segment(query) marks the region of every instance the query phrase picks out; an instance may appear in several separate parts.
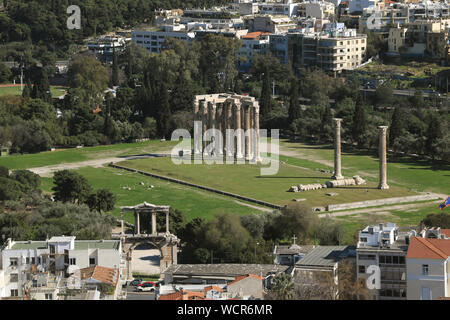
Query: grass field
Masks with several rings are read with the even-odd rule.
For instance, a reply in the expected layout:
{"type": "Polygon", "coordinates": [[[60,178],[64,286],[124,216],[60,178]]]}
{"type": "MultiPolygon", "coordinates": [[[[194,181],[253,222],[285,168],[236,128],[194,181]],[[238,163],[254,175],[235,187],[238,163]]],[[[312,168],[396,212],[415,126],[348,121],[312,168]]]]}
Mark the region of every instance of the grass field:
{"type": "Polygon", "coordinates": [[[0,157],[0,165],[8,167],[10,169],[23,169],[66,163],[105,158],[110,157],[131,155],[166,151],[177,143],[171,141],[161,142],[158,140],[152,140],[150,141],[135,143],[125,143],[103,146],[89,147],[78,149],[74,148],[57,150],[53,152],[43,152],[35,154],[13,155],[4,157],[0,157]]]}
{"type": "MultiPolygon", "coordinates": [[[[413,160],[407,157],[398,157],[388,156],[388,163],[387,172],[389,185],[400,187],[413,191],[444,193],[450,193],[450,164],[434,165],[427,161],[423,160],[413,160]]],[[[289,160],[289,163],[298,163],[303,166],[332,169],[334,156],[333,149],[330,145],[307,145],[303,143],[294,143],[282,141],[279,147],[290,151],[293,155],[297,155],[296,159],[289,160]],[[304,158],[313,160],[306,161],[302,159],[304,158]],[[330,166],[323,165],[324,162],[329,164],[330,166]]],[[[374,182],[378,181],[379,165],[377,156],[359,153],[351,153],[343,151],[342,158],[343,175],[348,176],[358,174],[367,180],[374,182]]]]}
{"type": "MultiPolygon", "coordinates": [[[[233,199],[216,194],[191,188],[130,172],[107,167],[101,168],[86,167],[77,170],[77,172],[85,176],[94,189],[107,188],[111,190],[116,196],[116,206],[112,213],[115,217],[120,217],[120,206],[129,206],[138,204],[145,201],[151,203],[159,205],[169,205],[183,212],[188,220],[198,217],[208,219],[220,212],[231,212],[239,214],[246,214],[260,211],[242,204],[233,199]],[[132,190],[127,190],[122,187],[130,187],[132,190]],[[155,187],[149,190],[150,185],[155,187]],[[145,185],[140,185],[142,181],[145,185]]],[[[52,178],[43,178],[42,187],[44,191],[50,192],[53,185],[52,178]]],[[[134,223],[132,212],[125,215],[126,222],[134,223]]]]}
{"type": "MultiPolygon", "coordinates": [[[[0,96],[7,95],[22,95],[22,91],[20,90],[20,86],[15,86],[17,87],[0,87],[0,96]]],[[[64,94],[67,88],[68,87],[58,86],[50,86],[50,90],[53,98],[56,98],[64,94]]]]}
{"type": "Polygon", "coordinates": [[[313,170],[314,164],[310,161],[286,157],[282,157],[281,161],[287,161],[280,163],[278,174],[271,176],[260,176],[261,165],[244,164],[240,165],[209,165],[203,164],[197,165],[191,164],[175,165],[169,158],[158,158],[123,161],[118,164],[124,166],[178,179],[222,190],[281,205],[291,202],[293,198],[303,198],[307,199],[304,203],[313,206],[325,206],[329,204],[333,204],[401,196],[415,194],[395,185],[388,191],[377,190],[377,181],[371,181],[365,186],[346,187],[333,189],[332,192],[338,192],[338,196],[332,197],[325,195],[331,191],[326,189],[297,193],[287,192],[290,186],[298,184],[319,183],[323,184],[331,179],[329,174],[313,170]]]}

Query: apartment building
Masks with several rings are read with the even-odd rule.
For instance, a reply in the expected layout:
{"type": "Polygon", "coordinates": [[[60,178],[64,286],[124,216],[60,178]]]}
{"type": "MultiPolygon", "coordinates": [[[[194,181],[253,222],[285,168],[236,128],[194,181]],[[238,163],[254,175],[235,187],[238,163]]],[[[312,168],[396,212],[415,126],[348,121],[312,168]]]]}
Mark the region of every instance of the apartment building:
{"type": "Polygon", "coordinates": [[[407,277],[407,300],[433,300],[450,297],[450,229],[442,230],[438,229],[427,230],[427,235],[420,234],[423,237],[411,237],[409,246],[406,257],[407,277]]]}
{"type": "Polygon", "coordinates": [[[241,37],[242,45],[239,54],[239,69],[244,70],[248,70],[251,65],[254,54],[259,54],[264,55],[269,49],[269,33],[259,32],[252,32],[245,35],[241,37]]]}
{"type": "Polygon", "coordinates": [[[164,45],[165,41],[169,38],[173,38],[184,41],[190,42],[195,39],[195,33],[192,31],[187,31],[185,25],[168,25],[145,30],[136,30],[132,31],[132,41],[140,45],[144,48],[153,53],[160,53],[164,45]]]}
{"type": "Polygon", "coordinates": [[[290,29],[295,29],[298,25],[288,17],[281,15],[256,15],[254,16],[250,16],[245,18],[245,28],[250,30],[248,31],[253,32],[259,31],[271,33],[276,34],[286,32],[290,29]]]}
{"type": "Polygon", "coordinates": [[[95,53],[102,60],[108,62],[112,62],[113,58],[113,54],[114,52],[118,53],[122,52],[125,48],[127,42],[131,40],[130,38],[109,36],[105,36],[107,37],[103,37],[89,41],[87,44],[88,50],[95,53]]]}
{"type": "Polygon", "coordinates": [[[20,297],[24,295],[25,285],[31,280],[33,273],[46,273],[55,275],[56,279],[51,280],[55,282],[57,277],[67,275],[71,268],[84,268],[97,265],[112,268],[119,268],[121,264],[121,255],[122,249],[120,240],[75,240],[75,236],[60,236],[44,241],[14,241],[9,238],[2,248],[0,265],[1,269],[4,273],[4,284],[3,291],[0,287],[2,294],[1,298],[10,297],[20,297]]]}
{"type": "Polygon", "coordinates": [[[258,4],[259,12],[259,13],[263,14],[276,15],[285,15],[291,17],[296,16],[297,14],[297,10],[299,6],[299,3],[295,3],[291,0],[284,0],[281,2],[263,2],[258,4]]]}
{"type": "Polygon", "coordinates": [[[298,9],[298,16],[301,17],[307,18],[328,19],[336,14],[336,7],[333,3],[326,1],[306,1],[299,3],[298,9]]]}
{"type": "Polygon", "coordinates": [[[428,56],[434,58],[440,58],[445,59],[446,57],[445,51],[447,47],[447,41],[448,29],[450,25],[450,19],[441,19],[439,20],[417,20],[411,23],[408,23],[401,27],[397,26],[389,30],[388,44],[389,52],[392,54],[396,54],[422,56],[428,56]]]}
{"type": "Polygon", "coordinates": [[[340,73],[344,70],[351,70],[359,66],[364,60],[367,47],[367,35],[363,34],[357,34],[355,29],[336,28],[336,23],[333,28],[328,28],[325,24],[322,32],[311,32],[310,29],[296,30],[291,30],[287,33],[279,35],[270,35],[270,47],[273,54],[283,63],[291,62],[295,66],[317,66],[328,72],[335,74],[340,73]]]}
{"type": "Polygon", "coordinates": [[[179,21],[182,24],[186,24],[192,22],[201,23],[211,24],[213,29],[234,28],[243,28],[243,20],[239,13],[239,12],[220,10],[212,10],[192,9],[190,10],[184,10],[183,14],[179,21]]]}
{"type": "Polygon", "coordinates": [[[371,7],[375,7],[378,5],[379,1],[377,0],[350,0],[348,1],[349,5],[349,13],[351,14],[360,12],[361,14],[364,8],[365,9],[371,7]]]}
{"type": "Polygon", "coordinates": [[[366,272],[369,266],[374,265],[380,267],[380,289],[373,289],[369,290],[371,296],[373,300],[406,300],[407,293],[406,270],[406,255],[408,248],[408,233],[400,233],[398,228],[393,222],[376,226],[368,226],[359,232],[358,237],[357,249],[356,270],[358,279],[362,279],[366,280],[370,276],[366,272]]]}

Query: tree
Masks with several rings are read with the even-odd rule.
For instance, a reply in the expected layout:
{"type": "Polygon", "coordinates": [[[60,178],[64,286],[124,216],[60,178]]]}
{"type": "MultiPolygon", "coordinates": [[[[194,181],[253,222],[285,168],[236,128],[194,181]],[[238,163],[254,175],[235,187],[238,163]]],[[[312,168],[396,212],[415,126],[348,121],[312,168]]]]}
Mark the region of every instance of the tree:
{"type": "Polygon", "coordinates": [[[7,167],[1,166],[0,167],[0,177],[8,178],[9,176],[9,169],[7,167]]]}
{"type": "Polygon", "coordinates": [[[22,97],[25,99],[29,99],[31,97],[32,91],[32,87],[31,83],[29,79],[27,79],[25,86],[23,89],[22,93],[22,97]]]}
{"type": "Polygon", "coordinates": [[[295,120],[300,118],[301,116],[301,111],[299,103],[299,90],[297,80],[296,78],[292,78],[291,81],[290,95],[289,114],[288,120],[290,124],[291,123],[295,120]]]}
{"type": "Polygon", "coordinates": [[[268,115],[270,111],[271,105],[271,100],[272,100],[271,96],[270,79],[270,75],[268,69],[264,74],[263,84],[262,87],[261,96],[259,101],[260,107],[261,118],[264,122],[268,117],[268,115]]]}
{"type": "Polygon", "coordinates": [[[338,272],[338,300],[366,300],[370,299],[370,295],[365,282],[365,279],[358,279],[355,271],[356,267],[355,263],[347,260],[343,260],[343,261],[339,263],[338,272]]]}
{"type": "Polygon", "coordinates": [[[119,84],[119,69],[117,55],[114,48],[113,49],[113,59],[112,72],[112,76],[111,80],[112,86],[118,86],[119,84]]]}
{"type": "Polygon", "coordinates": [[[23,186],[19,182],[12,179],[7,178],[3,177],[0,177],[0,201],[9,200],[16,200],[23,195],[23,186]]]}
{"type": "Polygon", "coordinates": [[[415,108],[420,108],[418,109],[425,107],[425,103],[422,90],[418,89],[414,91],[414,96],[413,96],[409,98],[410,100],[411,105],[415,108]]]}
{"type": "Polygon", "coordinates": [[[80,204],[85,203],[91,193],[91,187],[88,183],[85,177],[75,172],[67,170],[56,171],[53,178],[55,186],[51,189],[54,191],[54,198],[58,201],[76,203],[80,204]]]}
{"type": "Polygon", "coordinates": [[[389,132],[389,144],[391,147],[395,145],[394,144],[395,140],[403,135],[404,131],[403,119],[404,117],[404,112],[397,106],[394,110],[394,112],[392,116],[391,124],[389,132]]]}
{"type": "Polygon", "coordinates": [[[11,77],[12,74],[10,69],[3,63],[0,62],[0,83],[5,83],[9,81],[11,77]]]}
{"type": "Polygon", "coordinates": [[[269,292],[269,297],[273,297],[274,300],[294,300],[296,295],[295,292],[295,288],[292,277],[291,275],[285,273],[281,273],[276,276],[273,280],[272,286],[269,292]]]}
{"type": "Polygon", "coordinates": [[[104,90],[106,90],[108,82],[108,74],[107,70],[100,62],[93,58],[89,57],[83,57],[73,62],[70,66],[68,72],[69,83],[71,87],[84,89],[88,92],[88,96],[92,99],[98,101],[100,97],[102,97],[104,90]]]}
{"type": "Polygon", "coordinates": [[[428,129],[426,135],[425,151],[434,159],[436,155],[436,151],[435,147],[438,140],[438,139],[442,138],[442,133],[440,120],[436,115],[432,114],[429,122],[428,129]]]}
{"type": "Polygon", "coordinates": [[[357,142],[359,147],[363,146],[364,140],[364,135],[366,131],[366,118],[365,107],[361,103],[357,103],[355,107],[355,111],[353,121],[352,131],[352,135],[353,141],[357,142]]]}
{"type": "Polygon", "coordinates": [[[28,170],[14,170],[10,176],[10,178],[15,180],[22,184],[25,188],[27,190],[38,190],[40,186],[41,182],[41,180],[40,176],[28,170]]]}
{"type": "Polygon", "coordinates": [[[160,85],[160,89],[158,92],[158,104],[157,119],[158,131],[162,138],[166,138],[169,133],[169,128],[171,117],[171,111],[169,101],[169,95],[167,86],[164,82],[160,85]]]}
{"type": "Polygon", "coordinates": [[[450,214],[443,212],[436,214],[428,214],[425,219],[422,220],[421,223],[422,224],[429,228],[434,227],[439,227],[442,229],[449,229],[450,227],[450,214]]]}
{"type": "Polygon", "coordinates": [[[277,238],[280,239],[286,238],[290,238],[295,235],[305,243],[310,235],[313,226],[317,223],[318,217],[312,212],[311,208],[305,205],[301,204],[294,204],[284,207],[281,211],[281,215],[275,218],[274,223],[278,231],[277,238]]]}
{"type": "Polygon", "coordinates": [[[107,189],[100,189],[95,193],[93,193],[89,195],[86,201],[87,204],[91,210],[95,210],[100,213],[105,212],[111,211],[114,208],[116,200],[115,196],[112,192],[107,189]]]}

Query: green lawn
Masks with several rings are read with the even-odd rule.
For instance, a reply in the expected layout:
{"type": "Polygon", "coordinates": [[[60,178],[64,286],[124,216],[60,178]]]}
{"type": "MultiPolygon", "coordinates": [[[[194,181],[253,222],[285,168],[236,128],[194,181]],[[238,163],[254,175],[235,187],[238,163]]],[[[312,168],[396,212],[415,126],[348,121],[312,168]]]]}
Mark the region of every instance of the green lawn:
{"type": "MultiPolygon", "coordinates": [[[[389,185],[403,188],[414,191],[422,191],[442,193],[450,193],[450,164],[444,165],[434,165],[426,161],[413,160],[406,157],[396,157],[389,155],[387,172],[389,185]]],[[[314,168],[323,168],[333,171],[332,167],[334,156],[332,145],[315,145],[313,146],[298,142],[294,143],[283,140],[280,144],[280,148],[298,153],[298,158],[289,159],[287,163],[294,163],[305,167],[314,168]],[[318,161],[326,161],[330,163],[331,167],[309,160],[309,161],[304,160],[300,157],[304,157],[318,161]]],[[[375,155],[371,155],[343,152],[342,159],[343,175],[348,176],[358,174],[365,179],[372,182],[378,181],[379,165],[378,159],[375,155]]]]}
{"type": "MultiPolygon", "coordinates": [[[[0,96],[7,95],[22,95],[22,91],[20,90],[20,86],[16,86],[18,87],[0,87],[0,96]]],[[[56,98],[64,94],[67,89],[67,87],[59,86],[50,86],[50,90],[53,98],[56,98]]]]}
{"type": "Polygon", "coordinates": [[[21,155],[17,154],[3,157],[0,157],[0,165],[8,167],[10,169],[22,169],[74,162],[111,157],[129,155],[151,153],[166,151],[177,143],[171,141],[161,142],[158,140],[152,140],[150,141],[135,143],[125,143],[103,146],[87,147],[79,149],[74,148],[58,150],[53,152],[43,152],[35,154],[27,154],[21,155]]]}
{"type": "Polygon", "coordinates": [[[281,163],[277,174],[273,176],[260,176],[261,165],[241,164],[220,165],[192,164],[175,165],[170,158],[156,158],[125,161],[118,163],[120,165],[182,180],[242,195],[276,204],[282,205],[292,202],[292,198],[307,198],[303,203],[313,206],[325,206],[330,204],[351,202],[415,194],[395,185],[388,191],[377,190],[377,181],[371,182],[364,186],[339,188],[331,189],[339,195],[332,197],[326,195],[331,190],[325,189],[296,193],[288,192],[289,187],[296,184],[323,183],[330,180],[330,174],[314,171],[314,163],[299,159],[282,157],[282,161],[288,160],[288,164],[281,163]],[[293,164],[301,167],[293,166],[293,164]]]}
{"type": "MultiPolygon", "coordinates": [[[[233,199],[209,192],[203,191],[173,183],[172,183],[130,172],[107,167],[101,168],[86,167],[75,171],[86,177],[95,190],[102,188],[109,188],[115,195],[117,200],[115,209],[111,213],[117,217],[120,217],[120,206],[129,206],[138,204],[145,201],[151,203],[159,205],[169,205],[183,212],[188,220],[198,217],[208,219],[220,212],[231,212],[239,214],[246,214],[254,212],[259,212],[261,211],[238,203],[233,199]],[[148,189],[151,184],[155,187],[150,190],[148,189]],[[130,187],[132,190],[127,190],[123,187],[130,187]],[[145,185],[140,185],[142,181],[145,185]]],[[[51,178],[43,178],[42,187],[46,192],[50,192],[53,185],[51,178]]],[[[134,223],[132,212],[125,215],[126,222],[134,223]]]]}

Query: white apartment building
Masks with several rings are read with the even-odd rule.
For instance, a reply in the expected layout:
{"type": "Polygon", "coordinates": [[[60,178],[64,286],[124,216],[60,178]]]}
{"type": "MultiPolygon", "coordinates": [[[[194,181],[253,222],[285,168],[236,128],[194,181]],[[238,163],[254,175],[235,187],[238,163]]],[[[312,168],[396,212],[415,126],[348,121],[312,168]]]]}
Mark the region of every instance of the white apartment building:
{"type": "Polygon", "coordinates": [[[406,257],[407,275],[407,300],[435,300],[441,298],[450,298],[450,229],[441,230],[439,229],[433,229],[431,235],[430,233],[424,237],[411,237],[410,243],[406,257]]]}
{"type": "Polygon", "coordinates": [[[283,0],[285,1],[275,2],[263,2],[258,4],[259,8],[259,13],[263,14],[276,15],[285,15],[291,17],[296,16],[299,4],[300,3],[295,3],[294,4],[292,0],[283,0]]]}
{"type": "Polygon", "coordinates": [[[332,16],[336,14],[336,7],[333,3],[325,1],[307,1],[299,3],[298,11],[298,16],[308,18],[327,19],[332,16]]]}
{"type": "Polygon", "coordinates": [[[257,15],[246,18],[246,28],[253,32],[259,31],[271,33],[276,34],[286,32],[290,29],[293,29],[297,27],[297,24],[288,17],[281,15],[257,15]]]}
{"type": "Polygon", "coordinates": [[[369,226],[359,232],[357,247],[357,271],[356,269],[358,279],[366,279],[370,276],[366,272],[369,266],[374,265],[379,267],[381,272],[380,289],[373,289],[369,290],[373,300],[406,300],[406,262],[405,258],[408,247],[408,243],[409,239],[406,233],[400,233],[398,227],[393,223],[387,223],[386,225],[380,224],[377,226],[369,226]]]}
{"type": "Polygon", "coordinates": [[[361,12],[364,10],[363,9],[375,6],[377,6],[377,5],[379,1],[377,0],[349,0],[349,10],[350,14],[357,12],[361,12]]]}
{"type": "Polygon", "coordinates": [[[121,257],[122,249],[120,240],[75,240],[75,237],[62,236],[60,237],[54,237],[45,241],[14,241],[9,238],[2,248],[1,255],[0,265],[4,275],[4,286],[0,288],[2,294],[1,298],[8,297],[18,297],[23,296],[24,286],[31,278],[33,272],[48,272],[54,274],[67,273],[70,266],[76,266],[75,268],[84,268],[97,265],[112,268],[119,268],[121,264],[121,257]]]}
{"type": "Polygon", "coordinates": [[[195,33],[191,31],[186,31],[186,26],[182,25],[172,25],[170,26],[163,26],[159,28],[155,28],[148,30],[136,30],[132,31],[132,41],[140,45],[144,48],[153,53],[160,53],[163,46],[167,38],[173,38],[184,41],[190,42],[195,39],[195,33]]]}

